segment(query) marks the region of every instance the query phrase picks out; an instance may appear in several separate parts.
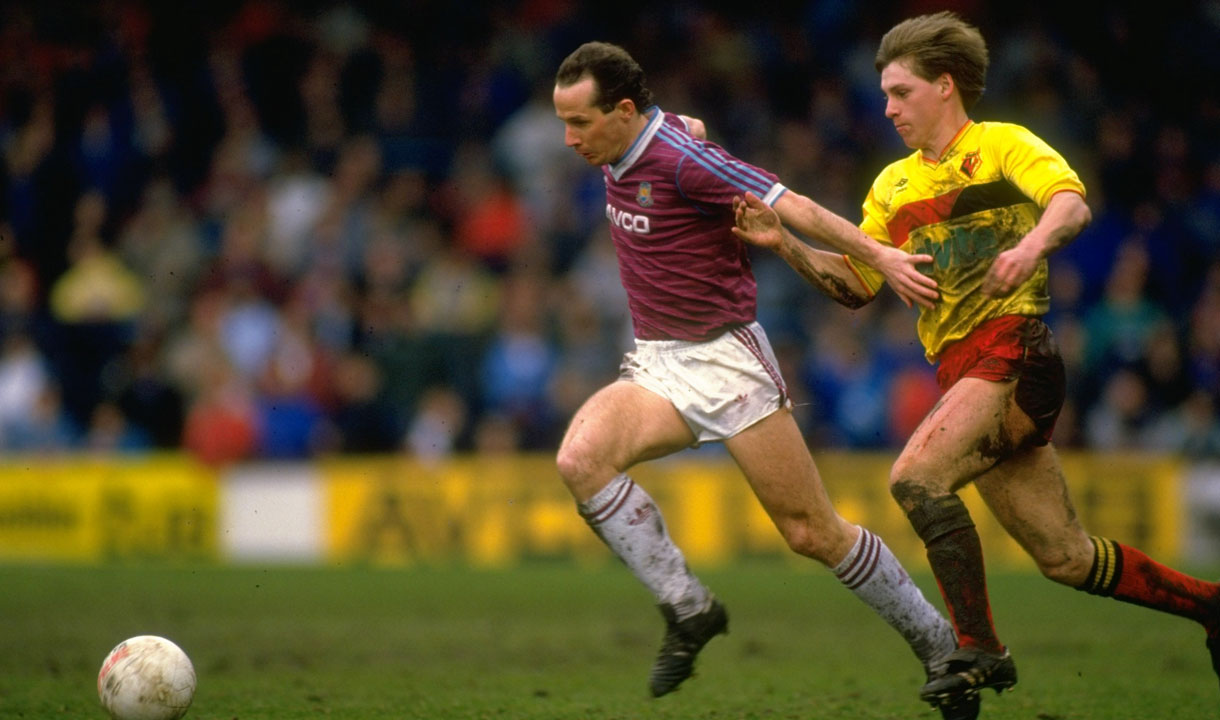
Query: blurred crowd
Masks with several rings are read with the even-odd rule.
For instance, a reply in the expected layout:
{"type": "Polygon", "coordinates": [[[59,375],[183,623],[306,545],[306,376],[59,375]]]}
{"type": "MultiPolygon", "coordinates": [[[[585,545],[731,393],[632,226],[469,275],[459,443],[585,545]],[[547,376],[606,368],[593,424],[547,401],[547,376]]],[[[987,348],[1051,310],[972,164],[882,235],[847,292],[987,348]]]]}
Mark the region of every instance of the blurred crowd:
{"type": "MultiPolygon", "coordinates": [[[[973,118],[1023,123],[1058,148],[1083,177],[1095,220],[1082,236],[1052,259],[1052,325],[1068,363],[1069,401],[1055,433],[1060,446],[1173,452],[1196,458],[1220,456],[1220,2],[1163,7],[995,8],[980,2],[781,2],[766,10],[664,0],[613,4],[559,0],[376,3],[255,0],[179,4],[110,0],[87,4],[12,0],[0,8],[0,448],[10,452],[128,452],[184,447],[209,462],[402,452],[418,456],[553,449],[576,406],[615,375],[631,333],[606,226],[601,175],[567,149],[550,101],[554,70],[567,53],[589,38],[621,42],[642,62],[661,108],[704,118],[711,139],[855,222],[868,184],[883,166],[907,152],[886,120],[872,57],[881,34],[900,18],[934,9],[953,8],[981,27],[992,48],[988,89],[973,118]]],[[[888,291],[863,310],[847,311],[816,293],[779,260],[755,254],[762,320],[778,352],[811,444],[816,447],[898,447],[938,395],[914,332],[914,313],[888,291]]]]}

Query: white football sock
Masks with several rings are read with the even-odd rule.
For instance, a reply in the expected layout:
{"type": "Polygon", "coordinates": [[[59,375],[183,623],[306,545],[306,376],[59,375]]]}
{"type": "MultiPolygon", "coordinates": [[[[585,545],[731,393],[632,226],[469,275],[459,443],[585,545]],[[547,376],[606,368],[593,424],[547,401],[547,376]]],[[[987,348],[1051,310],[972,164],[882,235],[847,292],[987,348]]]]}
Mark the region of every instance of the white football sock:
{"type": "Polygon", "coordinates": [[[847,555],[833,570],[836,577],[904,637],[919,659],[930,672],[936,671],[946,655],[956,649],[956,636],[950,623],[925,597],[881,538],[861,526],[858,539],[847,555]]]}
{"type": "Polygon", "coordinates": [[[625,474],[619,474],[591,499],[578,505],[580,513],[598,535],[654,595],[660,604],[672,605],[679,620],[698,614],[710,606],[711,594],[690,571],[681,552],[668,535],[659,509],[649,495],[625,474]]]}

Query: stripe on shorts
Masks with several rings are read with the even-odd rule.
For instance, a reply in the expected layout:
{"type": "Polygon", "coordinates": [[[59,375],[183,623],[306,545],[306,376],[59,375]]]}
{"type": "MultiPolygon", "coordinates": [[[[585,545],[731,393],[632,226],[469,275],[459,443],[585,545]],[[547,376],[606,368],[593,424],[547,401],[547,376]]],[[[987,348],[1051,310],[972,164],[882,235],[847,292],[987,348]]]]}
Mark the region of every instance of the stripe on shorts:
{"type": "Polygon", "coordinates": [[[731,331],[732,335],[748,349],[762,365],[779,390],[781,407],[787,404],[788,395],[785,383],[780,373],[763,352],[760,344],[756,336],[750,328],[745,326],[736,328],[731,331]]]}

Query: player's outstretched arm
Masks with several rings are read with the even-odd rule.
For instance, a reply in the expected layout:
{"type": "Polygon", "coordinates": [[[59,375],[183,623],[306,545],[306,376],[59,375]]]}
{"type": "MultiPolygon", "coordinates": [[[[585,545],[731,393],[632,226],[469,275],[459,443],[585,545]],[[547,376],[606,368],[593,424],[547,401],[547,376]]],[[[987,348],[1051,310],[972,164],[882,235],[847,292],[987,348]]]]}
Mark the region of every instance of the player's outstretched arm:
{"type": "Polygon", "coordinates": [[[770,249],[777,254],[812,285],[830,298],[850,308],[859,308],[872,300],[874,296],[849,267],[843,256],[810,247],[783,227],[776,212],[751,193],[747,193],[744,199],[734,198],[735,225],[732,229],[735,235],[744,242],[770,249]]]}
{"type": "Polygon", "coordinates": [[[1010,294],[1033,275],[1040,260],[1067,244],[1083,230],[1091,220],[1091,212],[1081,195],[1071,191],[1062,191],[1053,195],[1037,224],[1016,246],[998,255],[983,280],[982,293],[992,297],[1001,297],[1010,294]]]}
{"type": "Polygon", "coordinates": [[[927,254],[913,255],[874,240],[849,221],[821,206],[809,198],[789,189],[776,201],[774,208],[782,222],[808,237],[822,241],[881,272],[893,289],[909,308],[913,303],[931,309],[939,297],[936,280],[918,271],[917,265],[932,262],[933,258],[927,254]]]}

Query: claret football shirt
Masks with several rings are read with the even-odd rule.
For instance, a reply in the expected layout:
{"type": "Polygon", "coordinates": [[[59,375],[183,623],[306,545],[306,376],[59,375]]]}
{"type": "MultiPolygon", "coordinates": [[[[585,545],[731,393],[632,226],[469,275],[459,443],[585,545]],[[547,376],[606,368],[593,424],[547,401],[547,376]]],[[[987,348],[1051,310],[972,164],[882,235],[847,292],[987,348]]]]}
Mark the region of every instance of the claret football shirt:
{"type": "Polygon", "coordinates": [[[725,329],[754,321],[756,312],[756,287],[746,248],[730,231],[733,225],[732,198],[750,191],[770,205],[786,190],[774,175],[734,158],[716,144],[691,137],[682,118],[654,106],[648,110],[649,123],[621,159],[613,165],[603,166],[606,189],[606,212],[618,257],[621,280],[626,290],[636,338],[651,340],[705,340],[720,335],[725,329]]]}

